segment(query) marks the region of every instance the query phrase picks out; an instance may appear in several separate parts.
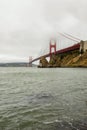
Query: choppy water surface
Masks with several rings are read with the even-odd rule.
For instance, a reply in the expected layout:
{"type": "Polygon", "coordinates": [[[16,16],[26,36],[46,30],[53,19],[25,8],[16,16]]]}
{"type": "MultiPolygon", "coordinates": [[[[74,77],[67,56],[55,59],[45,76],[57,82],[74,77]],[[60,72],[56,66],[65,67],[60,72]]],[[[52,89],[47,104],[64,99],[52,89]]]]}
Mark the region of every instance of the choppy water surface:
{"type": "Polygon", "coordinates": [[[87,69],[85,68],[60,68],[50,69],[28,68],[0,68],[0,130],[87,130],[87,69]]]}

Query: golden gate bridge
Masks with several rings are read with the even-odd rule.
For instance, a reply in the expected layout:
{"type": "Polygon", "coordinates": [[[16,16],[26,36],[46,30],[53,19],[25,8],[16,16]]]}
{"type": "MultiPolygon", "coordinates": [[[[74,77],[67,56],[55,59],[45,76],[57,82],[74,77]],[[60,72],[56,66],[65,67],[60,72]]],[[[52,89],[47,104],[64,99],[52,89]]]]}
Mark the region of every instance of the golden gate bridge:
{"type": "Polygon", "coordinates": [[[32,55],[30,58],[29,56],[29,66],[32,66],[32,63],[41,59],[41,57],[46,57],[44,58],[51,57],[51,55],[56,54],[54,55],[59,54],[60,54],[71,51],[78,49],[80,49],[80,44],[79,44],[81,40],[81,39],[78,38],[69,34],[65,33],[58,33],[59,35],[67,39],[69,39],[69,41],[73,41],[73,44],[68,46],[69,47],[67,47],[60,49],[57,50],[57,45],[55,39],[54,42],[50,40],[49,47],[49,52],[43,55],[36,57],[38,58],[32,59],[32,55]],[[53,50],[54,50],[54,51],[53,52],[53,50]]]}

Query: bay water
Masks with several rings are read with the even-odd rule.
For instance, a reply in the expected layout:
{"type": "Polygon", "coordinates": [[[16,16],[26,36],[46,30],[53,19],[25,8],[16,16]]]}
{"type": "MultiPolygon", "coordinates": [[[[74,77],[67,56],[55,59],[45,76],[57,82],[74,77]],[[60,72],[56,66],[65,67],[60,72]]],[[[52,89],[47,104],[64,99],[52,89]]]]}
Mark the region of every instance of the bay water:
{"type": "Polygon", "coordinates": [[[87,130],[87,69],[85,68],[43,68],[25,67],[11,67],[1,67],[0,70],[0,130],[87,130]]]}

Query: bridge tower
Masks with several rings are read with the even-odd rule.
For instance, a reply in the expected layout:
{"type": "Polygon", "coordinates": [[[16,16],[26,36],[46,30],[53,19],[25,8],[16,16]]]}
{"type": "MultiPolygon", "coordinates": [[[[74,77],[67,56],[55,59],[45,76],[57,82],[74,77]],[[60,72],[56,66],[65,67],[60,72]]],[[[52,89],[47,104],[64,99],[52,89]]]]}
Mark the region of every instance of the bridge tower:
{"type": "Polygon", "coordinates": [[[32,56],[29,56],[29,67],[32,67],[32,62],[31,64],[32,58],[32,56]]]}
{"type": "Polygon", "coordinates": [[[52,55],[52,53],[56,54],[56,41],[53,42],[53,44],[51,40],[50,43],[49,47],[50,55],[50,59],[52,55]],[[54,48],[54,53],[53,51],[54,48]]]}

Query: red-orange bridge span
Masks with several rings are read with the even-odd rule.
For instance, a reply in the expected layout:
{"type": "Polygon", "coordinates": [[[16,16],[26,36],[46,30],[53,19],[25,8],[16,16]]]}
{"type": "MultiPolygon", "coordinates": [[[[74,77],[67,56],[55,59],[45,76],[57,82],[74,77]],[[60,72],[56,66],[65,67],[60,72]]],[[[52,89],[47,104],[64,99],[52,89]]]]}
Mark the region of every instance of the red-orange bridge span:
{"type": "MultiPolygon", "coordinates": [[[[80,49],[80,43],[76,43],[78,44],[74,44],[74,45],[60,50],[56,51],[55,55],[56,54],[61,54],[75,50],[80,49]]],[[[49,56],[55,53],[53,51],[51,54],[49,53],[36,58],[29,62],[29,64],[30,64],[41,59],[41,57],[46,57],[44,58],[49,57],[51,57],[49,56]]]]}

